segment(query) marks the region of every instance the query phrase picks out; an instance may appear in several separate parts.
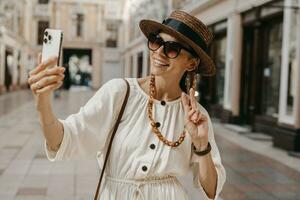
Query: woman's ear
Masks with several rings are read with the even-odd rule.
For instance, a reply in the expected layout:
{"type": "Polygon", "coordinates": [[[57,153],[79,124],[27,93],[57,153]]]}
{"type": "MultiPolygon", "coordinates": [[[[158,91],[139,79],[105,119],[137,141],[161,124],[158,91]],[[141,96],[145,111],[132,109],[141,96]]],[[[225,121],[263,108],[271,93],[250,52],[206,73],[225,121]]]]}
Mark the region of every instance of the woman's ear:
{"type": "Polygon", "coordinates": [[[192,71],[196,69],[197,67],[198,65],[199,67],[200,62],[200,58],[198,57],[194,57],[192,58],[191,59],[189,65],[187,68],[187,71],[192,71]]]}

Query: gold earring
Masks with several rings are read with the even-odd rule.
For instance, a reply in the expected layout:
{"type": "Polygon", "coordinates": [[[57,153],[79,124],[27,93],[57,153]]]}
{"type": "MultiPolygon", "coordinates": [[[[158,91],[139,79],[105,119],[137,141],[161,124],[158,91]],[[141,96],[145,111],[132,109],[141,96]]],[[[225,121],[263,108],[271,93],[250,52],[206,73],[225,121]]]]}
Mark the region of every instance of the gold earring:
{"type": "Polygon", "coordinates": [[[196,91],[196,87],[198,79],[196,74],[195,71],[189,71],[188,70],[187,75],[185,79],[186,90],[187,92],[188,93],[191,87],[196,91]]]}
{"type": "Polygon", "coordinates": [[[189,92],[190,84],[190,75],[188,71],[187,74],[187,75],[185,79],[186,92],[188,93],[189,92]]]}
{"type": "Polygon", "coordinates": [[[199,75],[194,72],[193,75],[193,86],[192,86],[194,90],[195,92],[196,90],[196,89],[198,81],[198,76],[196,75],[199,75]]]}
{"type": "Polygon", "coordinates": [[[197,68],[195,67],[192,69],[186,70],[189,72],[191,72],[195,70],[197,68]]]}

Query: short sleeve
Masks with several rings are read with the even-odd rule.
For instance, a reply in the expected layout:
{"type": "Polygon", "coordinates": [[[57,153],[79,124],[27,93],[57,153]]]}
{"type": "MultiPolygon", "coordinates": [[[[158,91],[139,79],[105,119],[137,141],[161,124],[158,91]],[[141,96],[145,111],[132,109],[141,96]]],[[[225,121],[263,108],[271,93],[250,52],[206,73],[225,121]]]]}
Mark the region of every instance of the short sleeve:
{"type": "Polygon", "coordinates": [[[126,83],[123,79],[112,79],[103,85],[85,105],[81,107],[78,113],[69,115],[66,119],[58,119],[63,124],[64,134],[62,142],[58,151],[54,152],[49,149],[45,140],[45,149],[47,157],[50,161],[76,159],[91,159],[96,157],[97,152],[102,151],[105,146],[108,137],[115,123],[121,108],[123,101],[125,97],[127,88],[126,83]]]}
{"type": "MultiPolygon", "coordinates": [[[[214,138],[214,134],[212,125],[211,120],[207,111],[199,104],[198,104],[200,107],[200,111],[207,116],[208,119],[209,133],[208,139],[211,145],[211,153],[212,159],[216,169],[217,175],[217,185],[215,199],[218,199],[218,197],[222,189],[226,179],[226,173],[223,165],[222,164],[220,154],[214,138]]],[[[203,194],[203,199],[210,199],[206,194],[199,180],[199,167],[198,163],[199,161],[197,160],[198,156],[192,152],[191,157],[191,167],[193,175],[193,183],[194,187],[199,188],[201,193],[203,194]]]]}

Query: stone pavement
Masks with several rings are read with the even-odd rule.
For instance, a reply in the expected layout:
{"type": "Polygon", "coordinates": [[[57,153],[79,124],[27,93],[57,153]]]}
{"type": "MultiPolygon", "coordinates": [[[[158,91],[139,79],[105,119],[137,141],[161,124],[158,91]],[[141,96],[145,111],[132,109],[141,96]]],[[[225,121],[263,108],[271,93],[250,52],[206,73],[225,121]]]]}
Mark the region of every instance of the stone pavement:
{"type": "MultiPolygon", "coordinates": [[[[0,200],[42,200],[46,199],[65,200],[74,199],[81,200],[92,199],[98,178],[97,166],[96,161],[92,160],[84,161],[67,161],[52,163],[47,160],[43,148],[43,138],[41,130],[39,126],[38,117],[30,91],[21,91],[0,96],[0,200]]],[[[300,159],[296,159],[285,157],[285,152],[257,142],[248,139],[227,129],[221,124],[215,122],[214,126],[216,138],[227,173],[227,181],[221,195],[222,199],[228,200],[259,199],[263,200],[274,199],[300,199],[300,159]],[[279,158],[283,158],[281,162],[279,158]],[[289,162],[289,166],[285,164],[289,162]]],[[[84,104],[93,93],[90,91],[79,91],[75,92],[63,92],[61,98],[54,100],[54,106],[55,112],[59,118],[65,118],[67,115],[78,111],[79,107],[84,104]]],[[[191,187],[191,173],[185,177],[180,177],[180,179],[192,197],[192,200],[197,200],[197,189],[191,187]]]]}

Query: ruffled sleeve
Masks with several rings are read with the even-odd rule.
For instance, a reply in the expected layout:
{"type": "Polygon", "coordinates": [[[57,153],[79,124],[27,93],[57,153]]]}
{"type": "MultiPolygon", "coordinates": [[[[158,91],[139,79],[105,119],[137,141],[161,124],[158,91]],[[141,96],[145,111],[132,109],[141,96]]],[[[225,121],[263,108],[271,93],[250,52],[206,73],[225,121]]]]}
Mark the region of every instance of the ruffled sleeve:
{"type": "Polygon", "coordinates": [[[62,142],[58,151],[54,152],[49,149],[45,140],[45,149],[47,157],[50,161],[76,159],[91,159],[95,157],[99,151],[101,152],[104,148],[108,137],[115,123],[125,97],[127,88],[126,83],[123,79],[113,79],[104,84],[84,106],[80,108],[78,113],[69,115],[65,120],[59,119],[59,121],[63,124],[64,134],[62,142]]]}
{"type": "MultiPolygon", "coordinates": [[[[211,153],[212,159],[216,169],[217,175],[217,183],[216,194],[214,199],[218,199],[218,197],[222,189],[226,179],[226,173],[223,165],[222,164],[221,159],[218,148],[214,139],[214,134],[212,125],[211,120],[207,111],[199,104],[198,104],[200,111],[207,116],[208,120],[209,130],[209,134],[208,138],[211,145],[211,153]]],[[[199,188],[202,195],[203,195],[202,199],[206,199],[210,200],[210,199],[206,194],[199,180],[199,166],[198,161],[199,163],[198,155],[197,155],[193,153],[191,155],[191,168],[193,175],[193,183],[194,187],[199,188]]]]}

